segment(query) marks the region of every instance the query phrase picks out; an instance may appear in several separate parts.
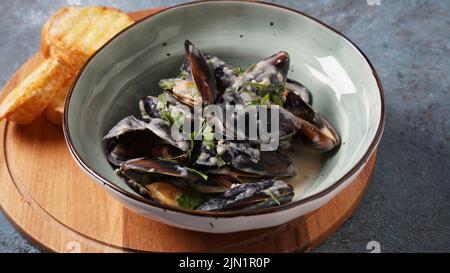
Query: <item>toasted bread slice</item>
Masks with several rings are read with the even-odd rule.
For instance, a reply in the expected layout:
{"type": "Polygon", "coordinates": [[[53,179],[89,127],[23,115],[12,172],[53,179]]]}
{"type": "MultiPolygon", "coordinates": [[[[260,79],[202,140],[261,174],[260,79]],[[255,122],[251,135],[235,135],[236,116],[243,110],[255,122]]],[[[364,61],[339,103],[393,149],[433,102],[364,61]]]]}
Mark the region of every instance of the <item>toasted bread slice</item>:
{"type": "Polygon", "coordinates": [[[126,14],[114,8],[98,7],[68,7],[60,10],[49,19],[44,26],[42,31],[41,50],[45,57],[57,56],[74,66],[75,69],[79,69],[87,60],[91,56],[102,46],[123,29],[135,22],[126,14]]]}
{"type": "Polygon", "coordinates": [[[53,124],[62,127],[62,123],[64,112],[65,101],[69,90],[71,86],[71,80],[67,85],[60,90],[54,98],[48,105],[45,110],[44,114],[47,120],[53,124]]]}
{"type": "Polygon", "coordinates": [[[4,118],[22,124],[26,124],[30,123],[40,114],[44,111],[47,106],[61,89],[66,85],[69,80],[73,78],[73,71],[71,67],[62,60],[55,57],[46,60],[13,90],[5,98],[0,105],[0,120],[4,118]]]}

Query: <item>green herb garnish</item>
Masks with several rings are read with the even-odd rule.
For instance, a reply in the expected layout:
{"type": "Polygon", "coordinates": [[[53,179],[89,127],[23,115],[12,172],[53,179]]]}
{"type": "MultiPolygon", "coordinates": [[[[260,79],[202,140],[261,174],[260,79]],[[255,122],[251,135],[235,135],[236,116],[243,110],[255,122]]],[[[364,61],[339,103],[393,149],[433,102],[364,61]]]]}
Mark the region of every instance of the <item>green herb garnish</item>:
{"type": "Polygon", "coordinates": [[[247,105],[277,105],[281,106],[284,104],[283,99],[281,94],[284,89],[284,86],[278,86],[274,87],[272,86],[259,83],[251,82],[245,82],[241,84],[243,84],[244,88],[243,91],[249,91],[245,87],[254,87],[254,91],[258,96],[262,96],[261,98],[248,102],[247,105]]]}
{"type": "Polygon", "coordinates": [[[260,84],[262,83],[250,82],[244,82],[242,83],[244,86],[248,86],[255,87],[255,88],[260,90],[261,91],[270,90],[272,87],[270,85],[260,84]]]}
{"type": "Polygon", "coordinates": [[[174,163],[178,163],[177,161],[172,158],[168,158],[158,157],[159,162],[160,161],[174,163]]]}
{"type": "Polygon", "coordinates": [[[239,77],[243,75],[245,71],[242,69],[239,59],[238,62],[236,69],[237,74],[239,77]]]}
{"type": "Polygon", "coordinates": [[[173,125],[175,123],[175,119],[172,116],[170,112],[165,110],[161,110],[160,112],[161,116],[161,118],[167,122],[171,125],[173,125]]]}
{"type": "Polygon", "coordinates": [[[270,189],[268,189],[265,191],[267,195],[269,195],[278,205],[282,205],[281,204],[278,199],[273,193],[270,189]]]}
{"type": "Polygon", "coordinates": [[[203,202],[203,198],[200,193],[197,189],[196,187],[191,187],[180,196],[176,199],[177,202],[180,207],[188,209],[194,209],[203,202]]]}
{"type": "Polygon", "coordinates": [[[216,158],[216,164],[219,168],[225,165],[226,165],[225,161],[222,159],[220,155],[216,155],[215,160],[216,158]]]}
{"type": "Polygon", "coordinates": [[[195,169],[186,167],[188,170],[198,175],[204,179],[206,181],[208,178],[208,176],[204,173],[195,169]]]}
{"type": "Polygon", "coordinates": [[[171,90],[176,86],[176,84],[175,80],[161,80],[159,83],[159,85],[162,89],[170,91],[171,90]]]}
{"type": "Polygon", "coordinates": [[[166,110],[165,109],[167,105],[167,98],[165,93],[160,94],[157,98],[157,109],[158,111],[162,110],[166,110]]]}
{"type": "Polygon", "coordinates": [[[252,70],[256,67],[256,64],[253,64],[249,66],[243,73],[244,74],[251,71],[252,70]]]}
{"type": "Polygon", "coordinates": [[[284,102],[282,96],[278,93],[271,93],[270,96],[270,100],[271,100],[273,104],[280,106],[283,106],[284,102]]]}
{"type": "Polygon", "coordinates": [[[181,71],[179,75],[178,74],[178,78],[183,79],[181,80],[186,80],[190,75],[187,71],[181,71]]]}

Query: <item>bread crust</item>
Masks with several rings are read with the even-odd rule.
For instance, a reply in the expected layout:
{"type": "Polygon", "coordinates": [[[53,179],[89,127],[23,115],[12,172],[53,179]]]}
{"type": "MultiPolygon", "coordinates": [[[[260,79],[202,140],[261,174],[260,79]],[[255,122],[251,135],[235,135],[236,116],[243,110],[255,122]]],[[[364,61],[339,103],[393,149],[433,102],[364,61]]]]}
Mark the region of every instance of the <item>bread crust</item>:
{"type": "Polygon", "coordinates": [[[61,89],[72,79],[74,74],[72,68],[60,58],[53,57],[46,60],[41,64],[13,90],[7,95],[0,105],[0,120],[6,118],[11,121],[21,124],[26,124],[30,123],[45,110],[47,106],[54,98],[61,89]]]}
{"type": "Polygon", "coordinates": [[[73,66],[76,70],[81,68],[86,61],[102,46],[123,29],[135,22],[126,14],[117,9],[106,7],[66,7],[55,13],[45,24],[42,30],[41,37],[41,50],[44,56],[48,58],[53,56],[57,56],[73,66]]]}
{"type": "Polygon", "coordinates": [[[41,35],[41,51],[46,60],[39,66],[6,97],[0,105],[0,119],[6,118],[17,123],[24,124],[30,123],[45,110],[45,117],[54,124],[61,126],[65,100],[68,92],[76,74],[90,57],[111,38],[134,22],[128,15],[114,8],[100,7],[67,7],[58,11],[44,24],[41,35]]]}

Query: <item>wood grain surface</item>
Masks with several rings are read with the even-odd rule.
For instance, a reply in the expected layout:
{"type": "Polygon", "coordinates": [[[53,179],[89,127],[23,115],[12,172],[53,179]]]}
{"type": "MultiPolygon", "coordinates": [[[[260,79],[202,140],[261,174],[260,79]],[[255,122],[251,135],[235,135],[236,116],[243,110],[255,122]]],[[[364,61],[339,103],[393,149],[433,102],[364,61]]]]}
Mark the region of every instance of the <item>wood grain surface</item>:
{"type": "MultiPolygon", "coordinates": [[[[367,188],[375,162],[376,154],[372,155],[365,168],[353,183],[322,208],[279,227],[259,230],[225,234],[210,234],[179,229],[156,222],[130,211],[85,175],[72,159],[66,146],[61,129],[48,123],[44,118],[40,117],[30,125],[23,126],[3,121],[0,125],[0,161],[0,203],[3,210],[11,221],[25,236],[45,250],[60,252],[122,252],[135,251],[168,252],[180,251],[245,252],[255,251],[262,252],[276,252],[309,251],[318,245],[340,227],[358,205],[367,188]]],[[[41,54],[37,54],[19,69],[3,89],[2,98],[32,71],[42,60],[41,54]]],[[[137,20],[150,14],[156,10],[147,10],[131,14],[137,20]]]]}

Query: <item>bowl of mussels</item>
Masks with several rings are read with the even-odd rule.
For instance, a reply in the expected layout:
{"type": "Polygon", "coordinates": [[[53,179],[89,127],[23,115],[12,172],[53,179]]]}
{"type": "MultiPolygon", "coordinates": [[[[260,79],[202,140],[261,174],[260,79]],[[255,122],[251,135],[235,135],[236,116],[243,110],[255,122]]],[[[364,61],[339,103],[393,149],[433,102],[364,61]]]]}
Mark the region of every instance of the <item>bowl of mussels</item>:
{"type": "Polygon", "coordinates": [[[269,4],[237,1],[206,1],[175,6],[139,21],[114,37],[91,58],[79,73],[66,102],[64,121],[64,133],[71,154],[84,171],[127,207],[140,214],[170,225],[186,229],[216,233],[243,231],[280,225],[321,207],[354,180],[378,146],[384,126],[384,97],[378,77],[367,58],[352,42],[330,27],[300,12],[269,4]]]}

